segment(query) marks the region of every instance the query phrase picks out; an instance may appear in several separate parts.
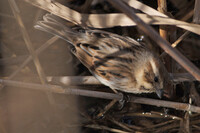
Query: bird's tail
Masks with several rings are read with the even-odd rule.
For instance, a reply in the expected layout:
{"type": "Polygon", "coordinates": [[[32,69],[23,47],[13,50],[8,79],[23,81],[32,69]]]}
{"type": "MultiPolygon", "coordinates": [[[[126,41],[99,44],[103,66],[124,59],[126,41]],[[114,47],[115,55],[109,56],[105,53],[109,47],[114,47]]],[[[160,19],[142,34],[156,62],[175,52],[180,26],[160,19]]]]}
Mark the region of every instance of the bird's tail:
{"type": "Polygon", "coordinates": [[[43,21],[38,21],[34,27],[37,29],[47,32],[52,33],[50,34],[56,35],[70,43],[73,44],[74,41],[76,40],[80,33],[78,31],[74,30],[69,26],[66,26],[68,25],[62,23],[63,19],[62,21],[61,18],[59,18],[51,14],[47,14],[43,16],[43,21]]]}

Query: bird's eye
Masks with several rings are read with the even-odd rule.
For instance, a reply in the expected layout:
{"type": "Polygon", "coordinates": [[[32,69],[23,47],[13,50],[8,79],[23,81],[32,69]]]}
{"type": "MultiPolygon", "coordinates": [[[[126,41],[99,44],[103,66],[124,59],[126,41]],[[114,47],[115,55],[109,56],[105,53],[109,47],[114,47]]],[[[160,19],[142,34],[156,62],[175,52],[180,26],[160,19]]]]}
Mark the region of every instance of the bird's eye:
{"type": "Polygon", "coordinates": [[[156,82],[160,81],[159,80],[158,77],[155,77],[154,80],[156,82]]]}

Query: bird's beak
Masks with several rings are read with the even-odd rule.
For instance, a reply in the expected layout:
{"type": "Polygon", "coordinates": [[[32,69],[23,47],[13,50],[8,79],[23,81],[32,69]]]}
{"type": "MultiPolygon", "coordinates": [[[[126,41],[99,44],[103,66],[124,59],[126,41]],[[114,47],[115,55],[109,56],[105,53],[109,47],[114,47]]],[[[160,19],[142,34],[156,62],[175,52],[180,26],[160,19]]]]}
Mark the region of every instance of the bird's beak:
{"type": "Polygon", "coordinates": [[[156,87],[156,92],[157,96],[161,99],[163,95],[163,91],[164,93],[163,89],[157,89],[156,87]]]}

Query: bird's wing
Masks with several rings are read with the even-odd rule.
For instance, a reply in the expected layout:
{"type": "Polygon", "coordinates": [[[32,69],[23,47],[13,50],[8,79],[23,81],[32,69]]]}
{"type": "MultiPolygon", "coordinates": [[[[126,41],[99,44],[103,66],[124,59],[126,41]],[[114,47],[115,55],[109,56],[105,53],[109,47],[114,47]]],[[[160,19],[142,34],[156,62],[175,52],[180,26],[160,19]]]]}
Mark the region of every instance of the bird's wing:
{"type": "Polygon", "coordinates": [[[104,84],[111,87],[112,88],[116,88],[121,89],[126,86],[128,82],[134,82],[135,78],[133,72],[134,66],[133,66],[135,58],[135,54],[139,51],[144,48],[144,47],[139,44],[140,43],[134,41],[129,38],[119,36],[115,34],[104,32],[98,31],[86,30],[84,34],[81,38],[80,36],[77,40],[74,45],[76,49],[74,53],[81,62],[104,84]]]}
{"type": "Polygon", "coordinates": [[[75,47],[71,50],[75,55],[102,83],[113,88],[121,87],[126,86],[128,82],[133,82],[134,78],[133,70],[134,68],[133,64],[136,56],[138,52],[145,48],[139,43],[133,39],[127,37],[123,37],[112,33],[99,30],[84,29],[80,27],[71,27],[62,23],[54,16],[50,14],[48,14],[43,17],[43,21],[39,21],[35,27],[41,30],[43,30],[59,36],[73,45],[75,47]]]}

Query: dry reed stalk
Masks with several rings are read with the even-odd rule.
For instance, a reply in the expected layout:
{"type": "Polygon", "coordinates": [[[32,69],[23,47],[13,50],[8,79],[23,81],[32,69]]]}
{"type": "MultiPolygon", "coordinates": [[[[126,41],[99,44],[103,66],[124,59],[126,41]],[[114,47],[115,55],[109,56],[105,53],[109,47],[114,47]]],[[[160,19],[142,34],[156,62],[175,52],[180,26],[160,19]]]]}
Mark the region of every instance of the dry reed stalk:
{"type": "Polygon", "coordinates": [[[126,97],[122,94],[120,93],[116,94],[104,92],[93,91],[87,90],[66,88],[56,85],[44,85],[32,83],[24,83],[24,82],[8,80],[0,79],[0,83],[3,85],[5,85],[15,87],[25,88],[44,91],[49,91],[53,93],[66,94],[76,95],[93,97],[97,98],[110,99],[122,100],[125,98],[126,101],[136,103],[149,105],[161,107],[173,108],[178,110],[189,111],[193,112],[200,113],[200,107],[199,107],[184,103],[174,102],[162,100],[153,99],[149,98],[135,97],[137,96],[127,95],[126,97]]]}

